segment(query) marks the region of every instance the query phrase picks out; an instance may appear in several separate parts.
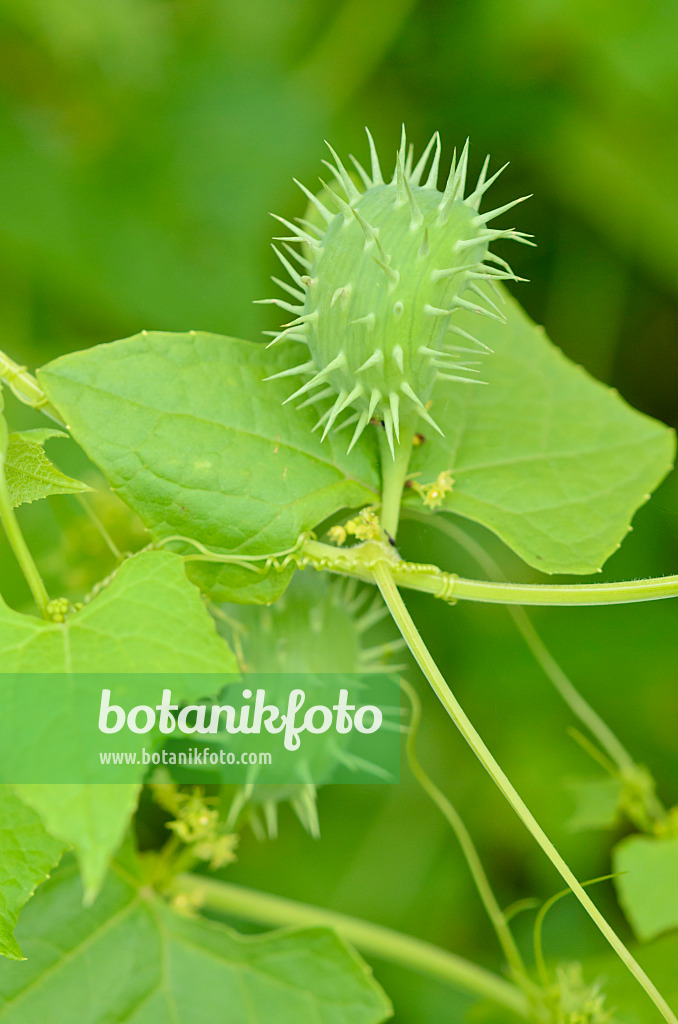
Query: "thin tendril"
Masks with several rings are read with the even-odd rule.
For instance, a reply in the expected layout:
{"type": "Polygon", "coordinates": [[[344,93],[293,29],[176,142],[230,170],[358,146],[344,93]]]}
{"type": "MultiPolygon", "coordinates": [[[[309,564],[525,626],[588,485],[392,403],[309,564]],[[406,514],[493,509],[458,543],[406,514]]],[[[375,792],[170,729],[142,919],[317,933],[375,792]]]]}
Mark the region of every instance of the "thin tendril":
{"type": "Polygon", "coordinates": [[[528,981],[524,964],[504,914],[498,904],[473,841],[457,810],[430,778],[421,765],[416,754],[416,739],[421,719],[421,703],[416,690],[402,677],[399,683],[410,701],[412,712],[406,743],[406,754],[411,771],[423,789],[443,814],[453,831],[459,843],[480,897],[514,976],[523,987],[527,987],[528,981]]]}
{"type": "MultiPolygon", "coordinates": [[[[550,983],[550,980],[543,953],[543,945],[542,938],[544,921],[550,909],[560,900],[564,897],[572,894],[572,890],[568,888],[560,891],[548,899],[540,908],[535,920],[533,932],[533,938],[535,962],[542,986],[546,989],[550,983]]],[[[583,889],[603,881],[614,879],[615,874],[598,877],[581,883],[583,889]]]]}
{"type": "Polygon", "coordinates": [[[123,561],[123,556],[119,549],[113,540],[108,531],[99,517],[94,511],[89,502],[83,496],[79,494],[75,496],[84,511],[117,561],[123,561]]]}
{"type": "Polygon", "coordinates": [[[304,544],[315,535],[311,531],[300,534],[294,546],[277,552],[260,555],[241,555],[229,554],[212,551],[196,539],[180,535],[172,535],[155,541],[155,547],[161,547],[171,543],[180,543],[192,545],[199,553],[195,555],[183,555],[185,561],[203,561],[237,565],[259,575],[264,575],[272,569],[281,572],[291,564],[295,564],[298,568],[303,568],[308,563],[308,559],[304,559],[299,553],[304,544]],[[263,567],[251,563],[264,562],[263,567]]]}

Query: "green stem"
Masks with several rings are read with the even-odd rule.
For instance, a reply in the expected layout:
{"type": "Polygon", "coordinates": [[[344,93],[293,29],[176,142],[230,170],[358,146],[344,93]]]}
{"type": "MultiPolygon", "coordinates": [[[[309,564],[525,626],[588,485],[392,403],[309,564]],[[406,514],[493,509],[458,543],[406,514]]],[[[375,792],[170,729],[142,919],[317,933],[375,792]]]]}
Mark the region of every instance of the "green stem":
{"type": "MultiPolygon", "coordinates": [[[[632,757],[607,724],[588,703],[576,688],[547,648],[523,607],[517,606],[507,606],[507,610],[529,649],[547,677],[574,714],[588,729],[622,772],[636,770],[636,765],[632,757]]],[[[432,516],[412,510],[407,517],[437,529],[466,550],[489,576],[502,580],[504,576],[499,566],[483,547],[455,525],[439,516],[432,516]]]]}
{"type": "Polygon", "coordinates": [[[418,418],[416,414],[401,421],[400,440],[395,449],[395,459],[391,453],[384,429],[379,434],[382,475],[382,500],[380,521],[387,540],[395,541],[398,527],[403,494],[412,449],[416,423],[418,418]]]}
{"type": "MultiPolygon", "coordinates": [[[[447,601],[468,600],[486,603],[551,606],[590,606],[658,600],[678,596],[678,575],[638,580],[597,584],[517,584],[466,579],[440,570],[437,566],[405,562],[390,559],[390,566],[394,581],[400,586],[429,594],[447,601]]],[[[362,553],[362,547],[343,550],[315,541],[306,541],[301,551],[316,567],[354,577],[368,582],[373,582],[372,562],[362,553]]],[[[382,553],[380,561],[389,562],[388,555],[382,553]]]]}
{"type": "Polygon", "coordinates": [[[49,618],[48,611],[49,597],[42,579],[21,531],[17,518],[11,503],[4,473],[4,456],[0,456],[0,518],[3,523],[8,541],[20,566],[35,601],[43,617],[49,618]]]}
{"type": "Polygon", "coordinates": [[[438,807],[454,832],[472,876],[481,900],[491,922],[515,980],[525,988],[527,980],[526,971],[520,954],[505,916],[497,902],[484,868],[470,834],[457,810],[430,778],[421,765],[416,754],[416,740],[421,718],[421,703],[415,689],[402,677],[399,683],[409,698],[412,710],[406,743],[406,752],[410,770],[422,788],[438,807]]]}
{"type": "MultiPolygon", "coordinates": [[[[632,807],[626,811],[630,819],[639,829],[652,833],[656,823],[666,816],[666,811],[654,791],[641,790],[634,784],[642,771],[621,742],[606,723],[582,696],[549,651],[523,607],[507,605],[506,609],[535,659],[567,705],[596,739],[613,763],[608,762],[593,744],[584,744],[581,733],[579,741],[593,758],[603,765],[604,770],[635,789],[642,805],[636,812],[632,807]]],[[[439,516],[431,516],[411,509],[407,516],[437,529],[466,550],[491,577],[503,578],[502,570],[481,545],[454,524],[439,516]]]]}
{"type": "Polygon", "coordinates": [[[49,402],[34,376],[28,372],[26,367],[19,365],[0,350],[0,379],[6,382],[17,398],[25,404],[39,410],[61,426],[65,426],[64,422],[57,412],[49,402]]]}
{"type": "Polygon", "coordinates": [[[462,599],[492,603],[551,606],[574,605],[602,605],[656,600],[678,596],[678,575],[650,579],[594,584],[557,585],[498,583],[458,578],[453,585],[454,592],[450,599],[462,599]]]}
{"type": "Polygon", "coordinates": [[[481,763],[536,841],[609,943],[653,1002],[667,1022],[678,1024],[678,1020],[666,1001],[595,905],[536,820],[483,741],[445,681],[422,639],[406,608],[386,562],[378,562],[373,569],[374,578],[397,626],[421,669],[447,712],[481,763]]]}
{"type": "Polygon", "coordinates": [[[215,912],[236,916],[266,926],[329,927],[364,953],[426,974],[501,1005],[526,1019],[529,1015],[527,1001],[517,987],[477,965],[431,944],[388,928],[333,911],[296,902],[282,897],[195,875],[179,875],[168,890],[170,895],[184,895],[198,898],[204,907],[215,912]]]}
{"type": "Polygon", "coordinates": [[[2,463],[0,461],[0,516],[11,548],[31,590],[33,596],[43,618],[50,618],[46,608],[49,603],[49,597],[39,571],[23,535],[10,501],[2,463]]]}

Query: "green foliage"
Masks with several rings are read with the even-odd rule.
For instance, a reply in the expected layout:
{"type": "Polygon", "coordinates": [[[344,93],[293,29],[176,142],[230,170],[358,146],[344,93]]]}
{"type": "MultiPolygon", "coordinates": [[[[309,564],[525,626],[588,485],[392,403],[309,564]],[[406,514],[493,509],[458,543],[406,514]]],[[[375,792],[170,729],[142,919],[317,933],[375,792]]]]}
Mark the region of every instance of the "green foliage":
{"type": "Polygon", "coordinates": [[[121,868],[113,871],[93,909],[82,909],[78,881],[67,868],[45,884],[23,918],[24,943],[29,959],[21,973],[0,964],[0,1020],[5,1024],[31,1024],[46,1020],[56,1024],[76,1020],[81,1024],[154,1024],[170,1020],[179,1024],[228,1020],[229,1024],[266,1024],[273,1019],[282,1024],[378,1024],[390,1015],[389,1005],[362,962],[330,931],[321,929],[289,931],[258,937],[243,937],[217,923],[180,916],[121,868]]]}
{"type": "MultiPolygon", "coordinates": [[[[365,436],[348,456],[333,438],[323,447],[311,432],[315,416],[308,408],[294,416],[277,408],[287,392],[283,381],[259,387],[262,378],[281,361],[259,346],[208,335],[144,335],[62,358],[42,370],[39,375],[51,401],[71,423],[75,437],[158,538],[176,535],[198,540],[217,552],[262,556],[294,548],[299,535],[338,510],[372,500],[377,486],[373,440],[365,436]],[[148,378],[155,381],[152,392],[143,384],[148,378]]],[[[633,410],[557,352],[512,301],[508,299],[509,327],[491,322],[479,334],[495,351],[488,363],[488,387],[471,389],[443,381],[434,397],[434,410],[447,435],[443,440],[432,433],[415,452],[412,468],[422,481],[450,468],[456,484],[444,507],[489,526],[527,561],[546,572],[590,572],[598,569],[624,538],[631,516],[669,469],[675,443],[669,430],[633,410]]],[[[270,601],[285,585],[284,577],[242,590],[243,568],[231,584],[231,567],[220,567],[208,575],[210,591],[221,599],[270,601]]]]}
{"type": "Polygon", "coordinates": [[[49,429],[35,429],[10,434],[5,463],[5,473],[10,499],[14,507],[51,495],[62,494],[74,494],[90,491],[89,486],[60,472],[46,457],[43,447],[47,440],[54,437],[68,437],[62,431],[49,429]]]}
{"type": "MultiPolygon", "coordinates": [[[[88,604],[61,624],[46,622],[19,614],[0,604],[0,646],[3,673],[190,672],[233,672],[237,665],[225,641],[219,638],[195,588],[186,579],[181,558],[168,552],[145,552],[125,562],[111,583],[88,604]]],[[[25,784],[17,787],[22,800],[38,813],[51,835],[76,848],[88,901],[96,895],[111,857],[119,845],[137,802],[140,784],[90,786],[86,783],[65,785],[25,784]]],[[[15,692],[16,679],[8,674],[4,699],[21,700],[21,691],[15,692]]],[[[67,705],[65,711],[78,719],[80,708],[67,705]]],[[[163,689],[160,675],[152,698],[163,689]]],[[[75,764],[82,751],[72,750],[75,764]]],[[[185,697],[201,697],[203,693],[186,693],[185,697]]],[[[90,739],[98,750],[95,734],[90,739]]],[[[79,730],[70,728],[69,736],[79,730]]],[[[4,689],[0,674],[0,692],[4,689]]]]}
{"type": "MultiPolygon", "coordinates": [[[[308,0],[251,4],[124,2],[102,5],[61,0],[41,5],[1,0],[0,184],[5,201],[0,247],[4,342],[20,362],[38,366],[57,354],[154,325],[164,328],[199,326],[247,337],[276,322],[248,300],[266,294],[268,209],[300,213],[289,177],[311,178],[323,134],[358,148],[365,119],[379,140],[394,139],[404,112],[416,145],[439,126],[446,138],[462,140],[470,130],[475,149],[514,164],[497,186],[497,205],[534,188],[520,223],[538,237],[539,250],[515,253],[517,271],[533,279],[524,302],[558,346],[646,412],[675,424],[677,238],[675,6],[604,2],[417,5],[408,0],[340,3],[331,13],[308,0]]],[[[635,510],[663,474],[672,454],[667,436],[600,393],[593,404],[593,385],[533,372],[543,356],[520,342],[520,373],[531,381],[507,407],[523,432],[517,462],[492,435],[493,467],[489,468],[458,415],[482,427],[475,403],[496,402],[501,383],[435,395],[434,418],[448,405],[447,445],[437,446],[432,430],[415,455],[421,485],[431,484],[452,461],[461,463],[445,515],[466,517],[471,535],[492,548],[485,525],[538,570],[591,571],[613,552],[635,510]],[[540,394],[568,418],[564,394],[592,401],[544,460],[535,440],[546,435],[533,399],[540,394]],[[599,443],[617,414],[628,445],[606,455],[599,443]],[[588,420],[594,452],[581,441],[588,420]],[[635,448],[645,422],[647,447],[635,448]]],[[[344,787],[321,794],[322,843],[307,842],[283,819],[275,853],[243,836],[239,862],[228,871],[248,884],[347,909],[472,955],[501,969],[461,863],[422,796],[405,777],[397,792],[344,787]]],[[[587,878],[607,868],[605,837],[567,835],[558,780],[574,770],[562,710],[549,696],[498,612],[459,603],[455,610],[415,595],[410,605],[445,673],[458,690],[558,846],[566,847],[587,878]]],[[[609,710],[625,743],[652,764],[660,788],[675,776],[674,686],[667,666],[675,662],[674,610],[668,602],[636,608],[539,611],[541,629],[598,711],[609,710]]],[[[172,1013],[160,995],[147,999],[146,946],[109,920],[96,932],[99,901],[85,913],[74,876],[68,901],[51,904],[52,880],[23,913],[31,961],[0,970],[14,994],[27,976],[37,980],[0,1012],[18,1024],[80,1015],[87,993],[105,1020],[163,1021],[172,1013]],[[71,922],[91,938],[97,957],[80,944],[72,966],[59,951],[72,939],[71,922]]],[[[471,770],[431,702],[425,713],[426,759],[464,813],[505,902],[553,889],[553,877],[471,770]]],[[[78,599],[112,569],[111,553],[92,550],[66,502],[38,502],[19,508],[19,520],[50,592],[78,599]],[[59,538],[82,541],[77,573],[66,567],[59,538]]],[[[651,1024],[656,1018],[641,990],[616,959],[586,955],[593,942],[582,915],[566,908],[563,927],[549,938],[567,960],[582,959],[585,985],[604,977],[606,1001],[622,1024],[651,1024]]],[[[675,480],[635,518],[636,532],[608,564],[612,579],[676,572],[675,480]]],[[[379,967],[403,1024],[443,1024],[463,1014],[448,984],[399,968],[379,967]]],[[[281,594],[295,569],[257,573],[243,566],[189,560],[185,566],[204,591],[223,599],[265,603],[281,594]]],[[[402,555],[464,571],[465,553],[409,523],[397,538],[402,555]]],[[[676,936],[667,936],[637,954],[667,998],[678,1002],[676,936]]],[[[612,823],[612,784],[579,791],[579,824],[612,823]]],[[[0,576],[3,599],[18,609],[30,597],[10,550],[0,542],[0,576]]],[[[0,670],[19,659],[18,637],[36,651],[34,633],[17,617],[8,647],[0,643],[0,670]]],[[[227,1009],[192,989],[190,1019],[221,1020],[227,1009]]],[[[375,458],[371,478],[355,476],[356,504],[374,503],[380,491],[375,458]]],[[[273,351],[261,354],[261,377],[302,361],[273,351]]],[[[508,359],[498,332],[482,376],[508,359]]],[[[87,464],[64,445],[64,469],[78,478],[87,464]]],[[[497,543],[493,549],[510,577],[525,570],[497,543]]],[[[144,806],[136,819],[151,847],[160,845],[144,806]]],[[[38,624],[46,664],[58,626],[38,624]]],[[[106,523],[121,552],[130,547],[126,525],[106,523]]],[[[473,1019],[514,1021],[514,1015],[486,1005],[473,1019]]],[[[7,401],[14,430],[38,423],[7,401]]],[[[279,384],[270,383],[265,399],[273,412],[279,384]]],[[[323,970],[309,956],[306,981],[323,970]]],[[[143,639],[130,638],[135,657],[143,654],[143,639]]],[[[634,903],[653,880],[644,873],[634,903]]]]}
{"type": "Polygon", "coordinates": [[[616,875],[615,882],[623,908],[639,939],[648,941],[667,931],[678,928],[678,836],[632,835],[621,841],[613,850],[613,865],[616,875]]]}
{"type": "Polygon", "coordinates": [[[45,830],[37,814],[24,805],[8,785],[0,785],[0,953],[13,960],[23,959],[23,954],[13,934],[19,911],[33,894],[36,887],[47,878],[63,852],[63,844],[50,836],[45,830]]]}
{"type": "Polygon", "coordinates": [[[18,613],[0,602],[0,648],[3,653],[2,672],[81,672],[231,672],[236,670],[236,663],[225,642],[220,639],[195,587],[186,580],[182,558],[169,552],[153,551],[141,553],[124,562],[113,578],[80,610],[62,623],[51,623],[18,613]]]}
{"type": "MultiPolygon", "coordinates": [[[[295,548],[300,535],[339,509],[374,501],[378,488],[375,448],[367,444],[348,458],[339,440],[323,446],[312,432],[314,413],[281,412],[280,404],[288,392],[283,382],[262,386],[262,378],[283,361],[260,345],[193,331],[189,334],[145,334],[61,358],[42,370],[39,379],[71,424],[74,437],[107,475],[117,493],[135,509],[156,539],[176,535],[198,541],[217,552],[260,557],[295,548]]],[[[257,579],[252,570],[207,567],[194,569],[193,577],[220,600],[271,601],[284,589],[290,574],[257,579]]]]}
{"type": "Polygon", "coordinates": [[[589,573],[598,570],[624,539],[631,517],[670,469],[675,448],[674,435],[662,425],[630,408],[619,396],[591,378],[550,344],[542,328],[534,326],[516,301],[504,294],[507,325],[485,319],[481,331],[471,315],[462,311],[455,322],[475,334],[494,351],[484,364],[484,377],[490,386],[473,388],[440,384],[434,392],[432,411],[445,433],[444,439],[427,430],[425,443],[415,450],[411,469],[422,483],[436,478],[442,469],[451,469],[455,487],[442,507],[487,526],[528,563],[546,573],[589,573]]]}

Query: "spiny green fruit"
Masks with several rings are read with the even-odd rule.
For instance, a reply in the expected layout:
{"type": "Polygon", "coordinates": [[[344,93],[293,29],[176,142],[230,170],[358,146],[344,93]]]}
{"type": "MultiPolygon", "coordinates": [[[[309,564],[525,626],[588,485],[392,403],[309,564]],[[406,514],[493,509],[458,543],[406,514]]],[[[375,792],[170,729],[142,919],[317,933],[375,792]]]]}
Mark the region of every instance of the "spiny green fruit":
{"type": "Polygon", "coordinates": [[[391,642],[367,646],[364,639],[371,629],[389,615],[381,597],[368,586],[358,586],[355,580],[333,579],[325,574],[304,572],[296,574],[286,593],[269,607],[245,605],[229,607],[230,614],[240,625],[240,630],[233,633],[232,641],[240,653],[241,662],[246,672],[269,673],[364,673],[391,671],[395,665],[393,655],[404,650],[405,643],[396,635],[391,642]]]}
{"type": "Polygon", "coordinates": [[[435,133],[415,167],[404,129],[392,179],[385,183],[372,136],[367,130],[371,157],[370,174],[351,156],[365,188],[361,192],[330,145],[335,164],[324,161],[343,190],[345,199],[323,182],[329,206],[297,182],[323,220],[323,228],[298,218],[298,225],[277,217],[293,234],[279,240],[302,267],[301,274],[277,247],[273,248],[292,279],[293,285],[275,279],[295,300],[267,299],[296,315],[271,341],[273,345],[287,338],[307,343],[310,359],[273,377],[301,375],[308,378],[286,401],[309,395],[301,405],[333,399],[316,424],[324,439],[346,409],[350,416],[340,426],[356,422],[349,452],[373,416],[383,421],[392,455],[403,418],[420,416],[442,434],[426,406],[437,378],[460,383],[479,383],[475,361],[466,361],[467,354],[480,355],[489,350],[482,342],[453,324],[454,313],[461,309],[502,320],[502,314],[478,284],[516,278],[507,262],[489,252],[489,243],[502,237],[527,242],[527,236],[512,229],[489,229],[487,224],[528,196],[480,214],[479,201],[504,168],[488,178],[488,157],[473,191],[465,197],[468,156],[468,139],[458,161],[455,153],[444,191],[437,190],[441,149],[439,134],[435,133]],[[302,253],[297,253],[288,242],[302,243],[302,253]],[[446,342],[449,333],[456,336],[454,344],[446,342]],[[421,183],[430,159],[429,175],[421,183]]]}
{"type": "MultiPolygon", "coordinates": [[[[241,605],[229,607],[229,616],[238,626],[229,633],[245,672],[302,674],[309,704],[327,702],[325,674],[347,673],[364,676],[402,670],[404,666],[396,664],[397,656],[405,646],[401,638],[373,645],[366,644],[366,637],[388,614],[381,596],[354,580],[330,579],[327,574],[297,573],[286,594],[268,608],[241,605]],[[318,682],[313,690],[313,674],[318,682]]],[[[278,809],[281,803],[288,803],[306,830],[313,836],[320,835],[316,802],[316,785],[329,778],[336,763],[370,772],[370,765],[354,756],[337,735],[323,734],[306,738],[304,759],[294,756],[292,763],[299,782],[283,785],[257,784],[255,768],[250,782],[238,788],[226,813],[226,828],[231,829],[247,821],[257,836],[274,838],[277,834],[278,809]]],[[[252,737],[245,738],[250,750],[252,737]]]]}

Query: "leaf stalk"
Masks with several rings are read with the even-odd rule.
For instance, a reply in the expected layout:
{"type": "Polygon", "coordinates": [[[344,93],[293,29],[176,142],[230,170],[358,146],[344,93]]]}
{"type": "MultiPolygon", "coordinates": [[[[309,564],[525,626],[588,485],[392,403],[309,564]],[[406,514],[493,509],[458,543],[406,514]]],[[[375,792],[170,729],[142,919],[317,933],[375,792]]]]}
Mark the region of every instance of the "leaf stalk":
{"type": "Polygon", "coordinates": [[[325,927],[332,929],[366,955],[376,957],[428,975],[505,1007],[524,1019],[529,1019],[529,1008],[525,996],[515,985],[477,965],[430,943],[385,927],[337,912],[308,905],[275,895],[192,874],[183,874],[176,877],[169,887],[168,895],[185,895],[193,906],[195,900],[211,911],[270,926],[325,927]]]}

